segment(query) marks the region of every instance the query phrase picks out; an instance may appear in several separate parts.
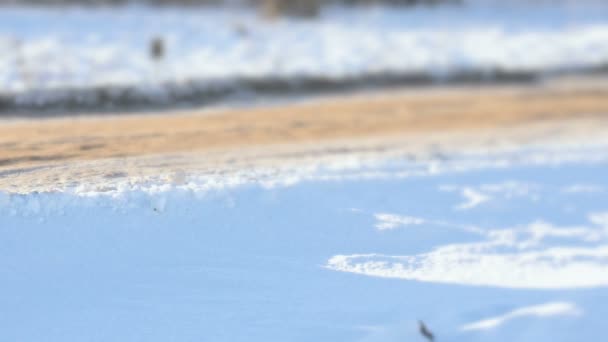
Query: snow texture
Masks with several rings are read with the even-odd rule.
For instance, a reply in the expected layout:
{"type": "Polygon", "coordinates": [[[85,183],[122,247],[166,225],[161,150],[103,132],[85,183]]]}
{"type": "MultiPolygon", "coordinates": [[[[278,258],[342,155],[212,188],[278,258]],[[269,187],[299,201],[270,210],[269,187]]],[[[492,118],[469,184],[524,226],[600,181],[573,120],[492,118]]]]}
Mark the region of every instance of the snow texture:
{"type": "Polygon", "coordinates": [[[300,80],[343,82],[368,76],[410,75],[414,79],[429,77],[440,80],[471,73],[477,77],[495,78],[497,73],[548,73],[582,69],[602,69],[608,61],[608,5],[602,2],[568,3],[543,3],[530,7],[520,4],[489,4],[477,1],[465,6],[399,8],[381,7],[350,8],[330,7],[317,19],[311,21],[288,18],[269,22],[244,9],[212,8],[195,9],[132,7],[102,8],[38,8],[2,7],[0,13],[0,92],[17,105],[43,105],[61,101],[75,105],[100,104],[105,99],[162,103],[181,99],[185,101],[218,97],[237,91],[233,88],[242,80],[250,91],[258,86],[286,89],[300,80]],[[161,60],[152,60],[149,54],[149,44],[156,36],[164,39],[166,54],[161,60]],[[92,90],[73,93],[77,89],[92,90]]]}
{"type": "Polygon", "coordinates": [[[608,198],[605,191],[562,191],[582,184],[594,188],[607,188],[608,150],[605,145],[547,149],[520,149],[487,155],[463,154],[432,161],[411,161],[394,158],[364,164],[356,159],[305,168],[248,169],[213,176],[176,172],[174,176],[129,183],[82,184],[49,192],[0,193],[0,340],[13,341],[311,341],[422,341],[416,322],[421,318],[439,339],[449,341],[568,341],[601,339],[608,310],[605,297],[608,278],[608,198]],[[467,210],[458,210],[464,187],[491,195],[491,200],[467,210]]]}
{"type": "Polygon", "coordinates": [[[462,327],[463,331],[472,330],[483,330],[495,328],[513,319],[527,316],[548,317],[558,315],[582,315],[581,310],[574,304],[566,302],[553,302],[539,305],[521,308],[511,311],[501,316],[489,318],[483,320],[468,324],[462,327]]]}

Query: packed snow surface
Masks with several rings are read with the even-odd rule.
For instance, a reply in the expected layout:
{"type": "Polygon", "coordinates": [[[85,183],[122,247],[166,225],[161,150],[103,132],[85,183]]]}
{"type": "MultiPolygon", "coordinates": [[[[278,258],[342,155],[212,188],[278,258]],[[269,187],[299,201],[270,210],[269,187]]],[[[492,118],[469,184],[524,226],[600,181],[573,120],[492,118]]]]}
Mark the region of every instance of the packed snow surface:
{"type": "Polygon", "coordinates": [[[563,3],[542,3],[529,7],[521,2],[503,3],[477,1],[465,6],[452,6],[401,8],[377,7],[327,8],[317,20],[281,19],[270,22],[260,18],[252,10],[229,8],[161,8],[135,7],[97,8],[36,8],[2,7],[0,13],[0,91],[14,93],[37,90],[118,86],[131,86],[152,97],[170,96],[156,86],[164,82],[186,86],[192,80],[207,82],[212,89],[215,81],[243,78],[264,79],[270,78],[295,79],[302,77],[345,79],[372,74],[420,73],[446,77],[458,72],[531,71],[554,71],[603,66],[608,60],[608,5],[599,2],[563,3]],[[151,60],[149,53],[149,42],[156,37],[163,38],[167,55],[162,60],[151,60]]]}
{"type": "Polygon", "coordinates": [[[0,193],[0,341],[424,341],[417,331],[417,319],[423,320],[440,341],[590,341],[602,339],[608,307],[608,150],[605,145],[549,149],[521,149],[487,155],[456,155],[428,161],[396,158],[368,163],[351,161],[310,169],[245,170],[211,177],[183,172],[166,179],[99,187],[82,185],[44,193],[0,193]]]}

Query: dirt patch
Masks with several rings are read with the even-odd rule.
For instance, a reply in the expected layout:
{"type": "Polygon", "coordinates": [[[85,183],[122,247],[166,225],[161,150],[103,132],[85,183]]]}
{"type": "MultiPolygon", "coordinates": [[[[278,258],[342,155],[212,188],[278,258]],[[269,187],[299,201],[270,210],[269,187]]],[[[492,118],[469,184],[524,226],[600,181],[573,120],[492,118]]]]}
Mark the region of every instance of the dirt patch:
{"type": "Polygon", "coordinates": [[[0,146],[4,147],[0,156],[0,171],[41,165],[60,164],[68,161],[166,154],[243,149],[257,147],[313,143],[350,139],[475,131],[526,125],[534,123],[570,119],[591,118],[601,120],[608,119],[608,88],[602,83],[591,85],[581,82],[565,85],[550,84],[531,86],[446,88],[437,90],[413,91],[393,91],[373,95],[365,94],[270,108],[239,109],[202,113],[100,117],[94,118],[70,118],[0,123],[0,146]]]}

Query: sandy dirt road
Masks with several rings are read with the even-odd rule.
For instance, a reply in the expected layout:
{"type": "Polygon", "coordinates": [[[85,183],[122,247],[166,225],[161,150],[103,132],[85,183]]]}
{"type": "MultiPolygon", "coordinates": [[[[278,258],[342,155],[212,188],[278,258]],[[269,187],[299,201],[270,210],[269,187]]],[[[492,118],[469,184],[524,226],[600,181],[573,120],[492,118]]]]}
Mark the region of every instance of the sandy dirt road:
{"type": "Polygon", "coordinates": [[[559,128],[544,129],[543,134],[567,134],[570,129],[593,135],[602,134],[608,122],[608,88],[605,82],[568,81],[522,86],[469,87],[395,91],[330,98],[314,101],[263,108],[219,110],[200,112],[101,117],[0,121],[0,187],[6,187],[19,180],[15,178],[21,173],[74,163],[108,159],[117,160],[138,157],[171,155],[187,153],[201,155],[240,155],[249,150],[268,151],[287,146],[317,146],[327,144],[340,147],[340,142],[432,136],[436,138],[433,143],[450,143],[442,138],[455,134],[466,137],[485,135],[498,138],[512,130],[559,122],[559,128]],[[585,122],[582,127],[576,122],[585,122]]]}
{"type": "Polygon", "coordinates": [[[36,120],[0,124],[0,167],[7,168],[46,164],[52,161],[82,160],[155,154],[212,150],[338,139],[398,135],[429,132],[464,131],[506,127],[553,120],[589,118],[608,119],[608,87],[586,87],[527,86],[523,87],[463,88],[409,92],[405,91],[376,95],[361,95],[279,107],[215,111],[210,113],[172,114],[147,116],[143,115],[84,118],[36,120]]]}

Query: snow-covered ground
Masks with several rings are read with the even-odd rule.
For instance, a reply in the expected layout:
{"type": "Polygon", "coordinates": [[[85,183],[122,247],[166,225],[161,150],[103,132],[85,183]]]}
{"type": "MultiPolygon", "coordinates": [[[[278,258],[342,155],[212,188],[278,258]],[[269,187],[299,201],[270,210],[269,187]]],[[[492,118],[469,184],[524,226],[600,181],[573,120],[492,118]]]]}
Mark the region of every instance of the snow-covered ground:
{"type": "MultiPolygon", "coordinates": [[[[0,93],[21,94],[15,101],[31,104],[68,96],[64,93],[48,94],[48,90],[109,88],[101,94],[79,94],[81,102],[120,97],[112,91],[135,93],[159,101],[167,97],[183,97],[194,89],[199,93],[212,92],[215,86],[223,89],[234,80],[303,79],[309,78],[341,81],[373,75],[428,75],[439,80],[468,73],[492,76],[499,72],[548,72],[603,67],[608,61],[608,5],[597,2],[541,3],[532,7],[519,2],[498,4],[477,1],[465,6],[417,7],[413,8],[359,7],[349,9],[330,7],[316,20],[283,19],[272,22],[264,21],[251,10],[228,8],[153,8],[136,6],[111,8],[36,8],[0,7],[0,93]],[[149,43],[156,36],[166,41],[166,57],[161,61],[152,61],[149,56],[149,43]],[[159,88],[159,84],[171,84],[170,90],[159,88]]],[[[285,88],[280,83],[273,88],[285,88]]]]}
{"type": "Polygon", "coordinates": [[[131,180],[109,186],[77,185],[50,193],[0,194],[0,340],[17,341],[423,341],[415,322],[422,318],[440,341],[602,341],[608,309],[608,150],[605,143],[583,146],[533,147],[483,153],[461,153],[426,161],[393,155],[387,160],[362,161],[353,156],[309,168],[245,169],[232,173],[208,176],[178,172],[164,181],[138,183],[131,180]]]}

